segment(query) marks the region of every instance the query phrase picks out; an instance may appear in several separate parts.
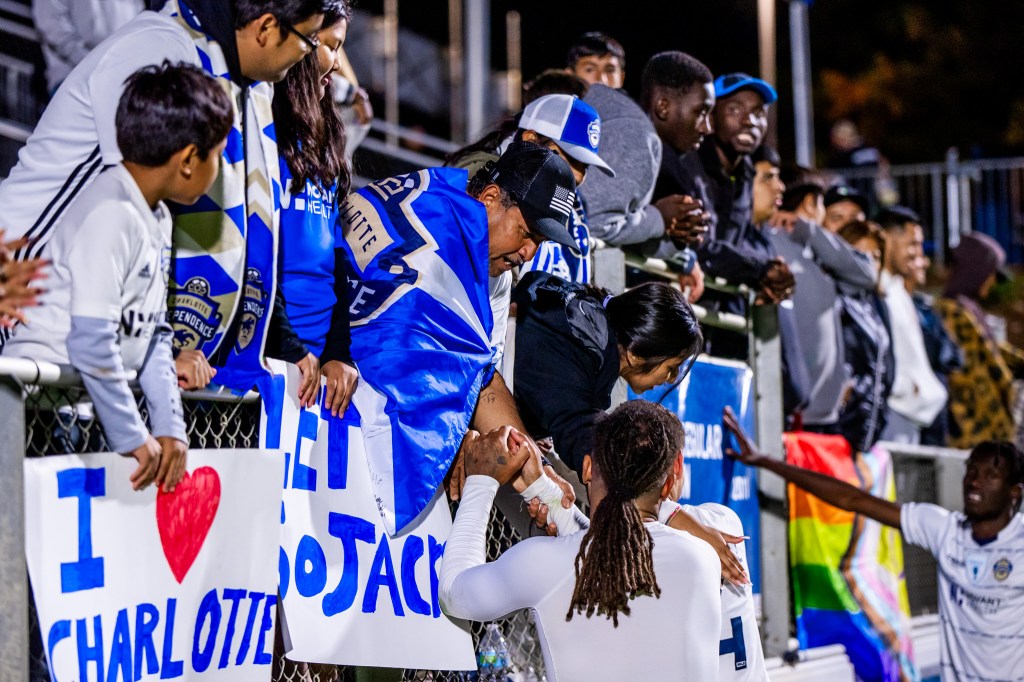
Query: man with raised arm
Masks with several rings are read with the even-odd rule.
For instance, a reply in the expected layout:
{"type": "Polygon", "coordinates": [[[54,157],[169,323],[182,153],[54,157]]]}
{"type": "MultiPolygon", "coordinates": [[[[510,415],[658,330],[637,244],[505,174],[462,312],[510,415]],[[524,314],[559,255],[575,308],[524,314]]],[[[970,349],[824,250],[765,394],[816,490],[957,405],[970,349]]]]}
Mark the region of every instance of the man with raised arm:
{"type": "Polygon", "coordinates": [[[741,451],[725,450],[748,465],[767,469],[833,506],[865,516],[902,531],[905,541],[930,551],[938,563],[941,636],[941,679],[945,682],[976,680],[1024,680],[1024,571],[1016,569],[1024,554],[1024,518],[1018,513],[1024,493],[1024,454],[1009,442],[987,441],[976,446],[968,456],[963,483],[964,512],[954,512],[933,504],[908,502],[901,505],[872,495],[838,479],[797,467],[762,453],[742,429],[729,407],[723,415],[723,425],[735,435],[741,451]]]}

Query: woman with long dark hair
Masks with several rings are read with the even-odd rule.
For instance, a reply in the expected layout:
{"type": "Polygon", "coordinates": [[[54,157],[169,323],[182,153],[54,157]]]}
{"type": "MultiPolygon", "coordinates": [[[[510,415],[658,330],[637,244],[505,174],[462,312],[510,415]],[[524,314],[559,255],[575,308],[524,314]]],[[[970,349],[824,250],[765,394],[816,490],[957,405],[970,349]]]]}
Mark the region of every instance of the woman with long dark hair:
{"type": "MultiPolygon", "coordinates": [[[[610,407],[613,386],[620,377],[638,394],[662,385],[681,381],[703,346],[702,333],[694,311],[681,292],[665,283],[646,283],[614,296],[597,287],[571,283],[544,272],[527,272],[512,295],[518,309],[513,392],[524,425],[533,439],[551,437],[555,453],[584,480],[584,458],[593,451],[594,423],[610,407]]],[[[746,572],[725,543],[740,541],[739,537],[727,537],[685,513],[673,515],[668,525],[687,531],[708,542],[720,556],[724,578],[740,585],[747,582],[746,572]]]]}
{"type": "MultiPolygon", "coordinates": [[[[348,305],[334,293],[342,270],[335,268],[335,211],[350,190],[351,174],[345,159],[346,132],[331,92],[331,78],[341,65],[339,54],[346,37],[352,12],[348,0],[338,0],[326,11],[316,50],[296,65],[276,88],[273,106],[282,182],[281,242],[280,259],[281,281],[289,322],[300,340],[319,363],[327,380],[325,406],[337,415],[345,410],[358,378],[349,350],[348,305]]],[[[319,387],[319,372],[314,372],[311,384],[300,386],[300,401],[311,406],[319,387]]]]}
{"type": "Polygon", "coordinates": [[[561,459],[582,476],[583,457],[590,452],[594,422],[611,404],[612,387],[621,376],[637,394],[675,380],[683,367],[693,361],[702,348],[703,338],[696,316],[681,292],[664,283],[646,283],[613,297],[599,288],[569,283],[543,273],[527,273],[516,289],[512,300],[517,304],[516,355],[513,388],[519,411],[531,436],[538,438],[550,436],[561,459]]]}
{"type": "Polygon", "coordinates": [[[659,522],[659,508],[683,473],[681,452],[684,434],[678,418],[659,404],[638,400],[625,403],[595,422],[593,450],[584,456],[582,469],[592,508],[591,527],[560,538],[538,537],[523,541],[491,563],[485,563],[489,511],[499,485],[508,481],[521,467],[526,479],[539,476],[540,463],[527,455],[524,436],[508,426],[473,440],[466,453],[467,480],[441,565],[438,594],[443,610],[454,617],[490,621],[522,608],[530,608],[537,623],[549,680],[718,679],[720,623],[719,566],[706,544],[659,522]]]}

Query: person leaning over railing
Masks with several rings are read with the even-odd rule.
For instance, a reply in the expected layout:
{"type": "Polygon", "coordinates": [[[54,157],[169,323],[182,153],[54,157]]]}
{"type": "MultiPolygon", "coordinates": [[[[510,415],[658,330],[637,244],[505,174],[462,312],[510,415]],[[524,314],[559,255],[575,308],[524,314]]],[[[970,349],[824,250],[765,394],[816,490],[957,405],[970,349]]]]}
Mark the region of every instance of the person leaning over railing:
{"type": "MultiPolygon", "coordinates": [[[[584,458],[592,450],[594,423],[611,405],[612,387],[621,376],[637,394],[679,379],[681,370],[698,355],[704,342],[696,316],[680,291],[664,283],[646,283],[615,296],[595,287],[568,283],[547,273],[528,273],[516,288],[513,299],[517,305],[516,352],[513,387],[515,400],[527,431],[534,438],[552,437],[555,452],[582,479],[584,458]],[[552,382],[557,382],[560,390],[551,390],[552,382]]],[[[699,525],[683,513],[673,519],[671,526],[694,533],[711,544],[719,554],[726,578],[737,583],[747,583],[746,575],[719,533],[699,525]]],[[[548,511],[541,508],[537,518],[543,524],[548,511]]],[[[551,507],[557,506],[557,500],[540,499],[551,507]]]]}
{"type": "Polygon", "coordinates": [[[139,465],[129,478],[137,491],[154,482],[172,492],[185,471],[188,440],[171,349],[172,332],[167,322],[167,279],[171,241],[171,215],[164,201],[172,200],[185,205],[195,203],[213,184],[233,118],[230,98],[216,82],[196,66],[167,64],[143,68],[129,78],[116,113],[117,142],[124,161],[106,170],[79,195],[51,236],[52,269],[39,310],[28,323],[18,327],[3,351],[4,355],[73,366],[81,374],[112,450],[137,458],[139,465]],[[127,381],[128,372],[136,371],[149,409],[151,432],[146,426],[127,381]]]}
{"type": "MultiPolygon", "coordinates": [[[[351,186],[350,169],[345,157],[346,131],[331,92],[331,77],[340,67],[339,54],[347,34],[352,11],[346,2],[326,11],[317,49],[296,65],[275,91],[274,116],[284,197],[281,213],[280,282],[289,321],[304,351],[301,363],[318,358],[320,369],[327,380],[324,407],[337,415],[344,412],[359,378],[351,357],[347,286],[343,265],[336,256],[336,208],[342,204],[351,186]]],[[[300,387],[300,401],[303,406],[313,405],[320,387],[319,376],[313,376],[311,382],[300,387]]]]}
{"type": "MultiPolygon", "coordinates": [[[[30,236],[31,242],[15,255],[20,259],[47,256],[47,244],[68,206],[105,168],[122,160],[115,133],[115,110],[127,77],[140,68],[167,60],[194,64],[219,78],[236,103],[236,132],[213,190],[197,211],[175,217],[174,255],[170,288],[177,303],[190,300],[197,304],[191,309],[171,303],[172,321],[180,347],[187,349],[201,348],[211,358],[219,348],[228,356],[239,345],[248,347],[247,364],[259,365],[263,334],[271,315],[244,315],[242,299],[260,283],[248,277],[258,256],[266,283],[273,264],[269,246],[278,216],[273,187],[278,181],[270,105],[272,90],[268,83],[282,80],[289,68],[313,50],[310,35],[320,28],[325,6],[334,0],[151,0],[151,7],[163,7],[159,13],[145,10],[88,53],[57,90],[0,189],[0,223],[12,237],[30,236]],[[188,275],[197,269],[205,270],[194,278],[188,275]],[[259,250],[253,235],[262,237],[259,250]]],[[[184,353],[183,383],[196,387],[211,374],[194,353],[184,353]]],[[[286,325],[282,315],[273,317],[275,324],[286,325]]],[[[261,302],[248,308],[271,308],[261,302]]],[[[0,346],[8,335],[0,330],[0,346]]],[[[274,286],[264,293],[273,298],[274,286]]]]}

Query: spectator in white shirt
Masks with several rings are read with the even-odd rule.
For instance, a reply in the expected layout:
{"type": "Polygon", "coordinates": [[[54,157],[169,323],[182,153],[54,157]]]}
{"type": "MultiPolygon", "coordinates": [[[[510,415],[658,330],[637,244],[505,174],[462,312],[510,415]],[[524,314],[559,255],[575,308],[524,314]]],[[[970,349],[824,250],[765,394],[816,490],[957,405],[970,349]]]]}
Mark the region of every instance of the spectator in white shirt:
{"type": "Polygon", "coordinates": [[[5,355],[74,366],[81,373],[112,450],[134,457],[140,464],[130,477],[135,490],[154,482],[172,492],[186,469],[187,438],[171,348],[171,330],[167,320],[167,287],[171,242],[171,218],[165,200],[191,205],[210,188],[218,174],[220,159],[233,120],[231,99],[217,83],[197,67],[186,65],[148,66],[129,77],[116,114],[117,141],[124,161],[106,170],[78,196],[52,236],[52,264],[47,290],[34,317],[19,327],[3,350],[5,355]],[[150,424],[147,429],[127,380],[136,372],[149,409],[150,424]]]}
{"type": "Polygon", "coordinates": [[[886,232],[887,244],[881,282],[890,316],[895,362],[895,377],[888,401],[887,423],[880,440],[919,444],[921,428],[932,424],[947,402],[947,391],[931,367],[916,307],[904,284],[904,278],[912,276],[913,261],[923,252],[923,230],[918,216],[912,210],[902,207],[892,207],[881,212],[876,220],[886,232]]]}
{"type": "Polygon", "coordinates": [[[683,430],[678,419],[663,407],[646,401],[629,401],[597,422],[593,452],[585,457],[582,471],[592,510],[591,528],[558,538],[540,537],[524,540],[490,564],[485,563],[487,523],[495,490],[523,467],[525,476],[538,478],[540,464],[521,446],[526,437],[507,426],[474,441],[466,450],[467,480],[441,568],[439,594],[442,607],[450,616],[487,621],[527,607],[533,611],[550,680],[686,679],[712,681],[719,679],[720,565],[709,544],[658,522],[659,509],[682,473],[683,430]]]}

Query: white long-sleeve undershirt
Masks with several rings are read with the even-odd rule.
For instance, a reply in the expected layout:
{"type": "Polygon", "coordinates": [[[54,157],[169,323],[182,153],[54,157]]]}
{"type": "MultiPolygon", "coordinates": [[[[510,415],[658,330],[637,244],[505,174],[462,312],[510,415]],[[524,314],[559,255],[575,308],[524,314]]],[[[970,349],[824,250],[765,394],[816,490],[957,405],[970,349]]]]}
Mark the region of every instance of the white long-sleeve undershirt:
{"type": "Polygon", "coordinates": [[[631,616],[620,616],[617,628],[604,616],[566,618],[575,583],[574,562],[586,530],[563,537],[536,537],[520,542],[491,563],[486,563],[486,535],[489,512],[499,484],[491,477],[475,475],[467,479],[442,563],[439,590],[442,609],[454,617],[488,621],[526,607],[533,610],[549,679],[576,680],[670,679],[712,681],[718,680],[721,610],[719,594],[720,564],[714,551],[705,542],[656,522],[645,524],[654,540],[655,573],[662,592],[660,598],[640,597],[630,601],[631,616]]]}

